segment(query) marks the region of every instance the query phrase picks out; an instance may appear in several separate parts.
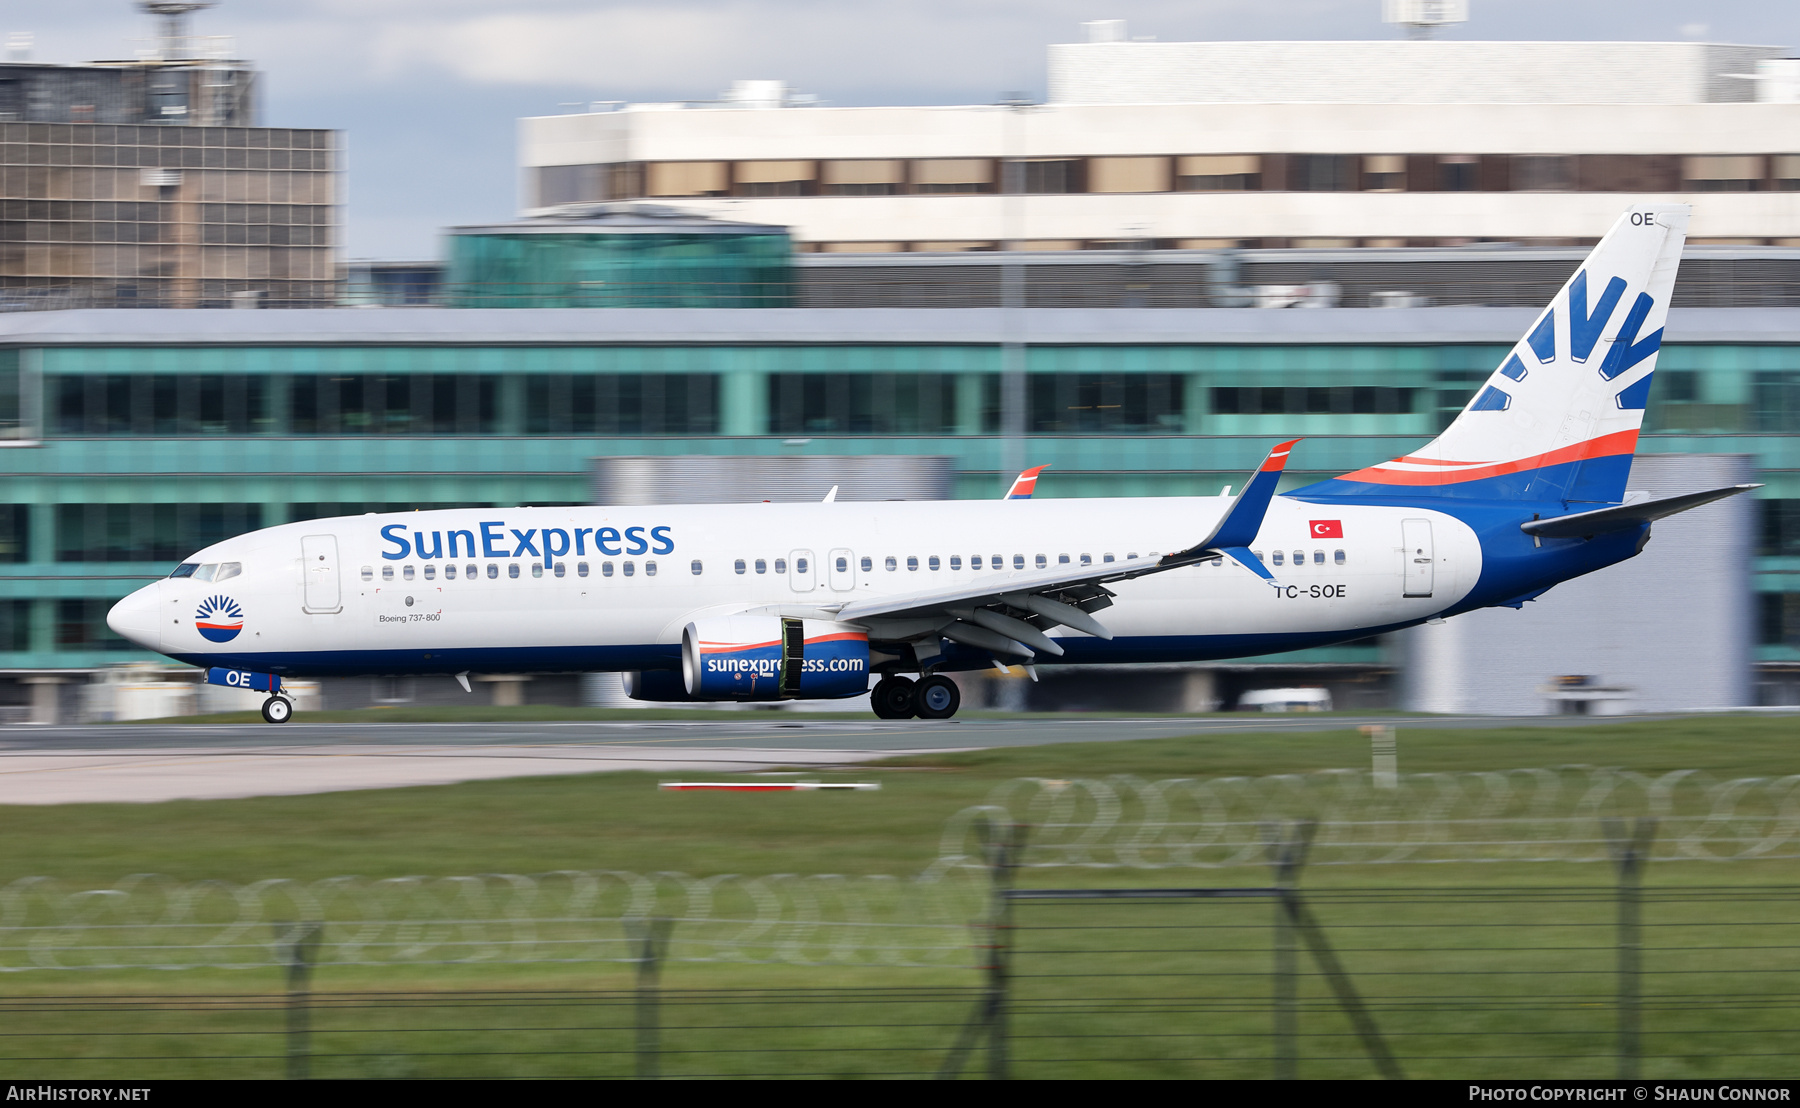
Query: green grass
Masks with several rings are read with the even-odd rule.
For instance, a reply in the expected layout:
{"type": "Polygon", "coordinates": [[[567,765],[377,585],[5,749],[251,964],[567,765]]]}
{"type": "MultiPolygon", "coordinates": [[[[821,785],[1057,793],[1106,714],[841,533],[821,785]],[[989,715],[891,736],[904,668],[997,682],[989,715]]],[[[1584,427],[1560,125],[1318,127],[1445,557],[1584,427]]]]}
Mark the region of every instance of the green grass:
{"type": "MultiPolygon", "coordinates": [[[[1367,738],[1347,730],[1055,745],[900,758],[821,777],[880,780],[878,793],[661,794],[654,774],[624,773],[228,801],[0,808],[8,878],[47,874],[69,888],[109,886],[128,873],[156,872],[182,881],[546,872],[565,869],[745,873],[915,874],[935,859],[944,820],[1011,778],[1256,776],[1368,764],[1367,738]]],[[[1611,1076],[1616,916],[1610,865],[1506,864],[1318,866],[1303,875],[1322,925],[1413,1077],[1611,1076]]],[[[1265,900],[1153,906],[1018,906],[1013,1053],[1020,1076],[1261,1076],[1269,1071],[1271,907],[1265,900]]],[[[332,1005],[315,1014],[318,1076],[504,1076],[630,1073],[633,1011],[625,966],[584,964],[321,968],[313,985],[332,1005]],[[424,993],[406,1009],[353,1003],[356,990],[424,993]],[[612,990],[514,1007],[531,990],[612,990]],[[505,993],[474,1004],[467,990],[505,993]]],[[[1792,910],[1800,863],[1772,860],[1726,864],[1654,863],[1645,877],[1645,1074],[1648,1078],[1800,1075],[1800,1024],[1789,999],[1800,976],[1800,918],[1792,910]]],[[[863,1075],[933,1069],[966,1013],[978,975],[966,970],[674,962],[664,972],[665,1072],[863,1075]]],[[[280,989],[273,970],[6,974],[0,1077],[278,1076],[283,1068],[280,1007],[220,1013],[166,1000],[176,994],[269,994],[280,989]],[[136,1002],[95,1003],[104,994],[159,998],[155,1012],[136,1002]]],[[[1800,720],[1723,715],[1560,728],[1434,730],[1425,722],[1399,732],[1401,770],[1464,772],[1586,763],[1655,774],[1692,767],[1720,779],[1800,773],[1800,720]]],[[[1322,980],[1302,956],[1301,1075],[1355,1077],[1373,1073],[1322,980]]],[[[1041,886],[1263,884],[1264,869],[1138,871],[1060,869],[1025,873],[1022,883],[1041,886]]]]}
{"type": "MultiPolygon", "coordinates": [[[[0,835],[9,845],[4,869],[12,878],[44,875],[75,883],[109,883],[131,873],[160,873],[182,880],[312,879],[345,874],[379,877],[419,874],[529,873],[568,869],[625,869],[639,872],[913,874],[934,860],[945,820],[968,805],[983,803],[994,785],[1014,777],[1101,777],[1122,772],[1148,778],[1260,775],[1368,765],[1368,739],[1349,732],[1229,734],[1110,743],[1073,743],[906,757],[819,777],[880,781],[880,792],[769,794],[663,793],[655,785],[670,774],[620,773],[484,781],[444,786],[212,801],[0,807],[0,835]]],[[[1648,773],[1700,768],[1720,778],[1800,773],[1800,721],[1786,717],[1711,716],[1566,728],[1451,730],[1403,727],[1399,735],[1400,768],[1406,772],[1465,771],[1583,764],[1623,767],[1648,773]]]]}

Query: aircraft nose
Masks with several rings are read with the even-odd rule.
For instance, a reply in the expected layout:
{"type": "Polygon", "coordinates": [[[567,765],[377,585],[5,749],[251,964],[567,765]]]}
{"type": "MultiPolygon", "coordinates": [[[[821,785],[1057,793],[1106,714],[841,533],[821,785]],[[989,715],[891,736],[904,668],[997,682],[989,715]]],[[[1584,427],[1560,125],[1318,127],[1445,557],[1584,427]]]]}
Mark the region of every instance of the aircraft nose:
{"type": "Polygon", "coordinates": [[[107,624],[115,633],[140,646],[160,652],[161,614],[159,603],[161,582],[156,582],[132,593],[114,605],[107,614],[107,624]]]}

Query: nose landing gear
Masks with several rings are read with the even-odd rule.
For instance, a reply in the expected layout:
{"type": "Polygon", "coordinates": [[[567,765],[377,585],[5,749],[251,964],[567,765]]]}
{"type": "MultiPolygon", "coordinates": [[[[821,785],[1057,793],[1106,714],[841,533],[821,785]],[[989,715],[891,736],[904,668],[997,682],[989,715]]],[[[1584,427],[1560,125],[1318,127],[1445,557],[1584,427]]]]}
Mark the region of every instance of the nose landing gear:
{"type": "Polygon", "coordinates": [[[947,719],[953,717],[960,706],[960,689],[949,677],[935,674],[917,682],[905,677],[890,675],[878,682],[871,694],[871,704],[876,715],[883,719],[903,719],[915,717],[926,719],[947,719]]]}
{"type": "Polygon", "coordinates": [[[288,722],[292,718],[293,704],[281,695],[272,695],[262,704],[261,713],[266,723],[277,724],[288,722]]]}

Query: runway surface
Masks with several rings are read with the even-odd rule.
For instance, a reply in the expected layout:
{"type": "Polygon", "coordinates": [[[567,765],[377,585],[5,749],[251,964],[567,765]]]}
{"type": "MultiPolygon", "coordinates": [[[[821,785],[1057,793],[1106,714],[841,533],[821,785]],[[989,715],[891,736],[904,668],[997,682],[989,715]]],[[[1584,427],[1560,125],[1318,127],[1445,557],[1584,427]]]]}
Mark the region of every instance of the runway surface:
{"type": "Polygon", "coordinates": [[[0,728],[0,805],[210,799],[424,785],[509,777],[633,770],[679,775],[845,766],[899,754],[1066,742],[1087,742],[1251,732],[1270,733],[1342,730],[1373,722],[1405,727],[1453,728],[1601,724],[1618,719],[1572,717],[1281,716],[1269,717],[1128,718],[1040,717],[938,721],[811,721],[795,718],[438,724],[108,725],[0,728]]]}

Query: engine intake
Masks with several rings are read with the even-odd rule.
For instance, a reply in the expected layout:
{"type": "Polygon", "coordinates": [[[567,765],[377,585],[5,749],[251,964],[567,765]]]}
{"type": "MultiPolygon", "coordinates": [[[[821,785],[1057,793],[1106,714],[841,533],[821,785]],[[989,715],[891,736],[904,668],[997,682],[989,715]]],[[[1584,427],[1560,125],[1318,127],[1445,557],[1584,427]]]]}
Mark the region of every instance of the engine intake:
{"type": "Polygon", "coordinates": [[[830,621],[750,615],[698,619],[685,627],[682,646],[682,678],[685,691],[696,700],[763,701],[785,699],[841,699],[866,693],[870,669],[867,633],[859,628],[830,621]]]}

